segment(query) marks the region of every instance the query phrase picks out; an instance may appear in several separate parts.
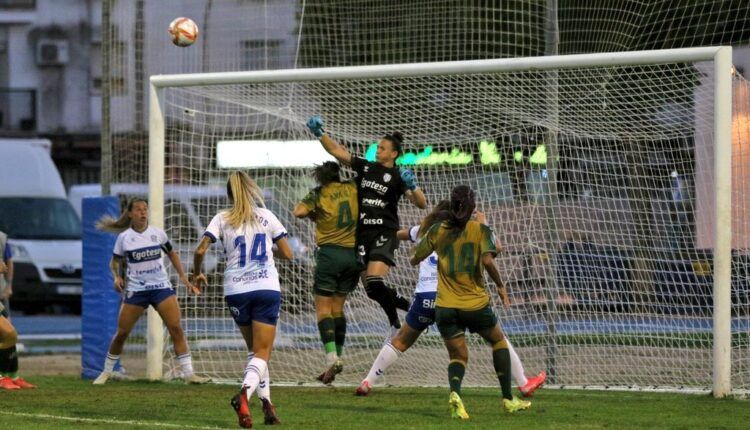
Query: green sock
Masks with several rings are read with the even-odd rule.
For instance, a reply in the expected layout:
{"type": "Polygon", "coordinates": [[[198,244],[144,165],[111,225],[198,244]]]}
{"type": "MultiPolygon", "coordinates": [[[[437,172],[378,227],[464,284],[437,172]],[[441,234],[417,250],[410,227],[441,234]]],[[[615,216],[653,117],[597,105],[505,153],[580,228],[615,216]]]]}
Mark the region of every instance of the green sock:
{"type": "Polygon", "coordinates": [[[318,321],[318,326],[322,342],[323,342],[326,354],[333,352],[336,352],[335,333],[335,325],[333,317],[328,316],[318,321]]]}
{"type": "Polygon", "coordinates": [[[333,319],[335,326],[335,337],[336,351],[338,356],[342,357],[343,347],[345,343],[346,331],[346,319],[344,315],[334,315],[333,319]]]}
{"type": "Polygon", "coordinates": [[[465,367],[464,363],[457,361],[452,361],[449,363],[448,370],[449,384],[452,392],[455,392],[460,395],[461,389],[462,380],[464,376],[465,372],[465,367]]]}
{"type": "Polygon", "coordinates": [[[0,375],[12,378],[16,378],[18,369],[18,359],[15,345],[4,349],[0,349],[0,375]]]}
{"type": "Polygon", "coordinates": [[[510,354],[507,346],[503,346],[498,349],[493,350],[492,356],[493,358],[493,365],[495,370],[501,387],[503,398],[512,399],[511,382],[511,363],[510,354]]]}

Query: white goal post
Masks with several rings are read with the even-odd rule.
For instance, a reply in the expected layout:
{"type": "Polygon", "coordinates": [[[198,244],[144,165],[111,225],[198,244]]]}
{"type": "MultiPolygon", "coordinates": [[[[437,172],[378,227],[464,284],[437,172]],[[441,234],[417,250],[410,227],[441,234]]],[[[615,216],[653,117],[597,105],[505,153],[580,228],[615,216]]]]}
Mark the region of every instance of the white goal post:
{"type": "MultiPolygon", "coordinates": [[[[706,47],[649,51],[627,52],[449,62],[266,71],[163,75],[150,76],[149,146],[149,190],[150,224],[160,228],[165,228],[165,163],[167,128],[165,92],[169,89],[219,86],[225,89],[234,85],[263,85],[290,84],[286,88],[294,88],[294,84],[314,82],[347,81],[355,87],[358,80],[407,80],[447,76],[464,77],[508,73],[568,71],[614,67],[638,67],[656,65],[706,62],[713,64],[713,120],[712,124],[713,176],[712,257],[713,265],[712,351],[711,355],[713,374],[711,378],[712,392],[715,397],[723,397],[731,393],[732,340],[731,325],[732,203],[732,49],[728,47],[706,47]]],[[[152,308],[148,311],[147,375],[148,379],[162,379],[164,367],[165,336],[161,321],[152,308]]],[[[301,130],[304,117],[316,111],[291,114],[301,130]]],[[[307,97],[303,92],[296,92],[289,97],[307,97]]],[[[590,385],[606,385],[606,383],[593,381],[590,385]]],[[[207,92],[196,92],[199,97],[205,97],[207,92]]],[[[373,305],[373,314],[381,311],[373,305]]],[[[482,355],[483,351],[477,350],[475,357],[482,355]]],[[[373,356],[367,355],[363,361],[367,362],[373,356]]],[[[182,255],[183,261],[193,258],[182,255]]],[[[335,127],[331,132],[337,138],[335,127]]],[[[243,365],[234,366],[240,371],[243,365]]],[[[320,369],[310,368],[310,373],[320,369]]],[[[198,126],[192,132],[199,133],[198,126]]],[[[377,354],[377,346],[372,353],[377,354]]],[[[236,98],[230,102],[238,103],[236,98]]]]}

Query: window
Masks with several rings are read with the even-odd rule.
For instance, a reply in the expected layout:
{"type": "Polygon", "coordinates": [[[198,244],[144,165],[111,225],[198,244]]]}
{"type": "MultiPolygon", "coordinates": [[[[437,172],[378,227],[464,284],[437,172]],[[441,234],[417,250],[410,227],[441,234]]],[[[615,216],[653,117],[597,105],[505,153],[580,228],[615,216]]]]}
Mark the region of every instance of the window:
{"type": "Polygon", "coordinates": [[[280,40],[247,40],[242,43],[242,65],[242,70],[261,70],[276,69],[280,68],[280,48],[283,42],[280,40]]]}
{"type": "Polygon", "coordinates": [[[0,199],[0,230],[4,231],[10,237],[15,239],[50,240],[79,240],[81,236],[81,224],[75,212],[69,202],[65,199],[12,197],[0,199]]]}

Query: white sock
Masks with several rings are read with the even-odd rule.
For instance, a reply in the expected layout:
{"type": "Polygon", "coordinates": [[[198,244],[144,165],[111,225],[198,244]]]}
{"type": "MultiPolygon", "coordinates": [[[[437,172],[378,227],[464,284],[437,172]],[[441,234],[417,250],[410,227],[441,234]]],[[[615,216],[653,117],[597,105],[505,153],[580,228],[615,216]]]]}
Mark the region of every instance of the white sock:
{"type": "Polygon", "coordinates": [[[270,392],[270,372],[267,368],[265,373],[263,377],[262,377],[256,390],[257,394],[260,399],[264,399],[270,402],[271,401],[270,392]]]}
{"type": "Polygon", "coordinates": [[[105,372],[109,372],[110,373],[114,371],[114,368],[116,364],[120,357],[119,355],[115,355],[108,353],[107,353],[106,357],[103,371],[105,372]]]}
{"type": "Polygon", "coordinates": [[[248,363],[246,367],[244,380],[243,381],[243,387],[247,387],[247,396],[249,401],[252,395],[258,387],[263,376],[267,371],[267,363],[265,360],[255,357],[253,357],[248,363]]]}
{"type": "Polygon", "coordinates": [[[178,361],[183,373],[183,377],[188,377],[192,376],[194,372],[192,363],[192,359],[191,354],[188,352],[181,355],[177,356],[178,361]]]}
{"type": "MultiPolygon", "coordinates": [[[[269,402],[271,401],[270,392],[270,369],[267,368],[266,372],[264,376],[260,381],[256,390],[259,398],[268,400],[269,402]]],[[[254,358],[254,352],[251,351],[247,353],[247,358],[248,362],[254,358]]],[[[243,379],[246,377],[247,373],[247,369],[246,369],[243,379]]]]}
{"type": "Polygon", "coordinates": [[[511,369],[512,375],[516,382],[519,387],[525,386],[528,381],[525,375],[525,370],[521,361],[513,347],[510,341],[506,335],[506,341],[510,355],[511,361],[511,369]]]}
{"type": "Polygon", "coordinates": [[[395,363],[401,355],[402,352],[393,347],[389,340],[383,347],[382,347],[371,368],[365,380],[372,386],[377,382],[377,381],[393,363],[395,363]]]}

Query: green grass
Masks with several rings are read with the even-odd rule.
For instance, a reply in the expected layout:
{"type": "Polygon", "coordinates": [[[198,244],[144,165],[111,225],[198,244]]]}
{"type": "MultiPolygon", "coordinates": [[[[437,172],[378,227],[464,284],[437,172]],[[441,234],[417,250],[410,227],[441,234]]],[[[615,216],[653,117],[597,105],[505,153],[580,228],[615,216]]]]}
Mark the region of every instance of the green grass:
{"type": "MultiPolygon", "coordinates": [[[[750,418],[750,402],[736,399],[716,400],[707,395],[671,394],[639,392],[606,392],[542,389],[535,394],[531,411],[508,415],[501,412],[497,389],[464,389],[463,399],[471,418],[468,422],[450,421],[447,406],[448,392],[446,388],[377,388],[369,398],[354,397],[352,388],[273,387],[272,395],[285,429],[483,429],[487,428],[554,429],[644,428],[679,429],[734,429],[747,428],[750,418]]],[[[0,391],[0,429],[66,429],[203,428],[237,428],[237,423],[228,401],[238,388],[224,385],[188,386],[178,383],[113,382],[99,388],[74,377],[37,377],[32,380],[39,385],[38,390],[0,391]],[[77,420],[64,420],[58,417],[70,417],[77,420]]],[[[257,428],[264,428],[257,399],[252,406],[257,428]]]]}

